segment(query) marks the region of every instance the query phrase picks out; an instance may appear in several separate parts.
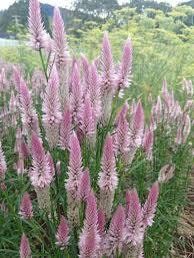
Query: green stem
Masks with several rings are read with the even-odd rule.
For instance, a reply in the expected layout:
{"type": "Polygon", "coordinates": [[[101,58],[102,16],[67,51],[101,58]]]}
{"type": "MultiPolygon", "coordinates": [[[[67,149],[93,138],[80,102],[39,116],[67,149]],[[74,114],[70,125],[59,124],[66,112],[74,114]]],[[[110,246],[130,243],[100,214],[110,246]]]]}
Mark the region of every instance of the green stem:
{"type": "Polygon", "coordinates": [[[40,48],[39,52],[42,65],[44,72],[47,82],[48,82],[47,69],[45,65],[42,53],[41,49],[40,48]]]}

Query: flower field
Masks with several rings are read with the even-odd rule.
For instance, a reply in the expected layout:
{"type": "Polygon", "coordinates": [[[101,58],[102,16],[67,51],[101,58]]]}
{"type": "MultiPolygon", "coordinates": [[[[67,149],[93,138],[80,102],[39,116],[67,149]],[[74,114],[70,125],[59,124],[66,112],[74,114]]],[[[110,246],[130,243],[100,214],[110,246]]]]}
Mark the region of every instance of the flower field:
{"type": "Polygon", "coordinates": [[[28,28],[30,37],[29,42],[31,47],[40,59],[41,67],[37,67],[33,74],[16,64],[1,63],[0,72],[0,244],[0,257],[18,257],[22,258],[39,257],[63,257],[98,258],[102,257],[149,258],[169,257],[181,212],[186,202],[186,197],[193,160],[192,134],[193,118],[193,99],[194,89],[191,80],[182,78],[178,92],[169,86],[165,77],[162,83],[157,97],[139,92],[134,97],[133,82],[133,66],[134,58],[133,40],[127,37],[120,47],[120,59],[114,57],[108,31],[103,33],[100,55],[91,60],[82,54],[75,57],[68,42],[62,17],[58,8],[54,9],[52,24],[52,38],[46,31],[43,24],[38,0],[29,0],[28,28]]]}

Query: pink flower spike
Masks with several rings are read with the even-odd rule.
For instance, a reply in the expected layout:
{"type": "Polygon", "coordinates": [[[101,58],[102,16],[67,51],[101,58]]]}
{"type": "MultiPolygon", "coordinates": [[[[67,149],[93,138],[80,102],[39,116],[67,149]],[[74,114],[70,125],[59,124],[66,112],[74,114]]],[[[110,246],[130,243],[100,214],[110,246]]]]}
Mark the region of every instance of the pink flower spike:
{"type": "Polygon", "coordinates": [[[41,50],[39,49],[44,48],[46,39],[46,34],[42,20],[41,15],[40,5],[38,0],[30,0],[29,3],[29,14],[28,21],[29,31],[31,35],[31,37],[30,38],[32,47],[36,50],[41,50]]]}
{"type": "Polygon", "coordinates": [[[94,115],[96,119],[97,122],[101,116],[102,110],[101,95],[100,88],[100,84],[98,72],[95,64],[93,62],[90,67],[89,74],[89,91],[90,97],[92,104],[94,112],[94,115]]]}
{"type": "Polygon", "coordinates": [[[138,195],[136,189],[135,189],[128,192],[127,197],[127,206],[126,213],[127,211],[126,218],[126,238],[125,240],[126,244],[132,243],[132,245],[135,245],[140,244],[143,238],[142,219],[142,211],[141,206],[138,195]]]}
{"type": "Polygon", "coordinates": [[[58,68],[60,68],[60,66],[66,64],[67,60],[69,57],[68,47],[67,43],[67,39],[64,27],[64,23],[60,13],[60,11],[58,7],[56,7],[54,8],[53,21],[53,35],[54,45],[55,59],[57,67],[58,68]]]}
{"type": "Polygon", "coordinates": [[[4,181],[5,179],[5,175],[7,168],[5,157],[2,147],[1,142],[0,143],[0,181],[4,181]]]}
{"type": "Polygon", "coordinates": [[[56,246],[57,244],[60,248],[62,250],[66,248],[69,242],[69,237],[70,239],[69,232],[70,234],[69,229],[68,223],[65,217],[63,216],[61,216],[60,223],[57,230],[56,237],[56,246]]]}
{"type": "Polygon", "coordinates": [[[85,95],[88,91],[90,82],[89,83],[90,73],[90,66],[87,58],[83,55],[81,57],[82,70],[83,76],[83,91],[85,95]]]}
{"type": "Polygon", "coordinates": [[[33,209],[31,201],[30,196],[26,191],[23,196],[20,204],[20,208],[19,215],[20,215],[22,219],[31,219],[33,216],[33,209]]]}
{"type": "Polygon", "coordinates": [[[43,188],[47,186],[49,186],[53,179],[53,176],[48,158],[45,152],[40,138],[34,133],[32,135],[32,140],[31,145],[32,145],[31,149],[32,155],[32,169],[30,173],[30,178],[33,186],[39,188],[43,188]]]}
{"type": "Polygon", "coordinates": [[[75,62],[72,69],[71,78],[71,85],[70,102],[70,106],[72,114],[73,122],[76,126],[77,125],[80,119],[80,114],[82,106],[83,98],[82,100],[83,94],[80,79],[80,72],[77,63],[75,62]]]}
{"type": "Polygon", "coordinates": [[[93,143],[95,142],[96,126],[95,124],[94,111],[92,107],[91,100],[90,102],[90,98],[87,94],[86,97],[85,97],[81,112],[80,113],[80,123],[81,123],[80,127],[83,133],[88,140],[93,143]]]}
{"type": "Polygon", "coordinates": [[[25,234],[23,233],[21,240],[20,247],[20,258],[30,258],[32,257],[31,253],[30,244],[29,246],[29,241],[25,234]]]}
{"type": "Polygon", "coordinates": [[[132,43],[130,39],[128,38],[124,45],[123,54],[122,58],[119,72],[117,80],[118,90],[122,89],[130,85],[131,76],[132,64],[132,56],[133,52],[132,47],[132,43]]]}
{"type": "Polygon", "coordinates": [[[57,71],[55,65],[52,69],[51,76],[50,76],[44,97],[43,104],[43,122],[46,133],[46,136],[48,141],[51,148],[55,147],[58,143],[59,133],[59,126],[61,121],[61,117],[59,95],[59,80],[57,71]]]}
{"type": "Polygon", "coordinates": [[[91,187],[90,178],[89,170],[88,169],[84,171],[83,171],[80,184],[80,196],[82,200],[86,201],[91,191],[91,187]]]}
{"type": "Polygon", "coordinates": [[[141,101],[139,101],[136,107],[131,120],[130,125],[130,137],[134,142],[136,147],[139,147],[141,145],[143,137],[144,129],[144,112],[141,101]]]}
{"type": "Polygon", "coordinates": [[[71,194],[74,199],[79,199],[79,191],[81,179],[82,171],[82,161],[81,150],[80,146],[79,141],[76,134],[74,133],[73,132],[70,138],[70,144],[69,142],[70,148],[69,163],[68,174],[68,178],[66,182],[66,189],[69,194],[71,194]]]}
{"type": "Polygon", "coordinates": [[[97,227],[98,225],[98,221],[97,206],[96,199],[93,192],[91,192],[87,199],[87,203],[86,207],[84,225],[82,232],[80,235],[79,245],[80,255],[81,258],[97,258],[99,250],[100,238],[97,227]]]}
{"type": "Polygon", "coordinates": [[[110,254],[116,255],[118,251],[119,255],[120,254],[123,246],[123,243],[125,235],[124,229],[125,223],[125,213],[124,209],[120,204],[117,208],[117,209],[113,215],[106,238],[105,245],[106,245],[105,247],[107,256],[109,257],[112,255],[110,254]]]}
{"type": "Polygon", "coordinates": [[[147,128],[144,133],[143,146],[143,148],[145,152],[147,160],[152,160],[153,156],[153,149],[154,139],[154,135],[153,131],[147,128]]]}
{"type": "Polygon", "coordinates": [[[101,172],[99,173],[99,177],[98,184],[100,188],[100,207],[104,210],[107,217],[110,217],[111,213],[111,210],[114,197],[114,194],[118,184],[118,179],[116,171],[116,166],[114,154],[113,143],[112,137],[108,134],[105,141],[104,146],[101,164],[101,172]]]}
{"type": "Polygon", "coordinates": [[[151,226],[153,223],[153,219],[155,215],[157,203],[158,198],[159,194],[159,186],[158,182],[155,182],[152,186],[149,192],[149,194],[145,203],[142,209],[143,217],[143,224],[145,229],[147,226],[151,226]]]}
{"type": "Polygon", "coordinates": [[[20,83],[22,79],[22,76],[20,70],[16,67],[14,65],[13,70],[13,79],[15,84],[15,88],[18,93],[20,92],[20,83]]]}

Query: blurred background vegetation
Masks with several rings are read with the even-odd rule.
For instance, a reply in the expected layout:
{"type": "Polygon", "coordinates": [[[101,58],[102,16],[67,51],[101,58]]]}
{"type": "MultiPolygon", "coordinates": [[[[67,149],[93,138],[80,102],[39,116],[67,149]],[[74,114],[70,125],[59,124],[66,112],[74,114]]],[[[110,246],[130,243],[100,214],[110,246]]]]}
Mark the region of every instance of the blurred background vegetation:
{"type": "MultiPolygon", "coordinates": [[[[164,76],[172,88],[179,89],[183,77],[193,79],[194,61],[194,1],[185,2],[180,5],[173,7],[166,3],[153,1],[132,0],[127,4],[123,5],[119,5],[117,0],[75,0],[71,10],[61,8],[62,15],[64,19],[70,47],[74,55],[81,53],[85,54],[91,59],[98,56],[103,32],[109,31],[115,59],[121,55],[121,47],[124,41],[128,36],[132,38],[134,49],[133,81],[134,87],[130,88],[136,95],[137,89],[146,93],[146,97],[151,91],[154,96],[160,87],[164,76]]],[[[21,43],[14,50],[10,51],[10,47],[0,47],[0,59],[13,63],[19,63],[28,68],[27,71],[33,71],[34,67],[39,65],[39,60],[23,41],[28,38],[27,31],[28,0],[20,0],[11,5],[8,10],[0,12],[0,35],[8,35],[16,38],[21,43]]],[[[41,4],[41,8],[45,26],[48,32],[51,32],[52,22],[53,6],[46,4],[41,4]]]]}

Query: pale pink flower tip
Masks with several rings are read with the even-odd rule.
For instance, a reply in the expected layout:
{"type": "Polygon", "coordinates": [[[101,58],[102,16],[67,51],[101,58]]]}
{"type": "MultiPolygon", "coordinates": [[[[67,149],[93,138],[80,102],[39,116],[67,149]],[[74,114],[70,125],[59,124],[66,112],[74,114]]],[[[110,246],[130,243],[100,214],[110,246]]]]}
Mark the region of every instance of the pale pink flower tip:
{"type": "Polygon", "coordinates": [[[33,209],[31,201],[30,196],[27,192],[25,192],[22,198],[20,205],[20,209],[19,213],[22,219],[31,219],[33,216],[33,209]]]}
{"type": "Polygon", "coordinates": [[[33,257],[31,255],[31,251],[28,238],[27,238],[25,234],[23,233],[21,240],[20,247],[20,258],[29,258],[33,257]]]}
{"type": "Polygon", "coordinates": [[[143,215],[143,221],[144,227],[151,226],[153,223],[153,219],[155,215],[157,203],[158,198],[159,194],[159,186],[158,182],[155,182],[152,186],[149,192],[148,198],[147,199],[142,209],[143,215]]]}
{"type": "Polygon", "coordinates": [[[80,188],[80,195],[81,199],[85,201],[89,195],[91,191],[91,187],[90,178],[89,170],[88,169],[84,171],[83,172],[81,177],[80,188]]]}
{"type": "Polygon", "coordinates": [[[65,217],[63,216],[61,216],[60,223],[57,230],[56,237],[56,241],[57,239],[56,245],[57,245],[62,249],[66,248],[68,244],[70,236],[69,235],[69,228],[68,223],[65,217]]]}
{"type": "Polygon", "coordinates": [[[45,32],[42,20],[41,15],[40,5],[38,0],[30,0],[29,3],[29,18],[28,16],[29,31],[31,35],[31,42],[32,46],[35,50],[39,50],[45,46],[46,34],[46,32],[45,32]]]}
{"type": "Polygon", "coordinates": [[[165,165],[164,165],[161,169],[159,173],[158,182],[161,183],[165,183],[169,181],[174,175],[175,166],[174,164],[170,165],[172,164],[167,164],[165,165]]]}

